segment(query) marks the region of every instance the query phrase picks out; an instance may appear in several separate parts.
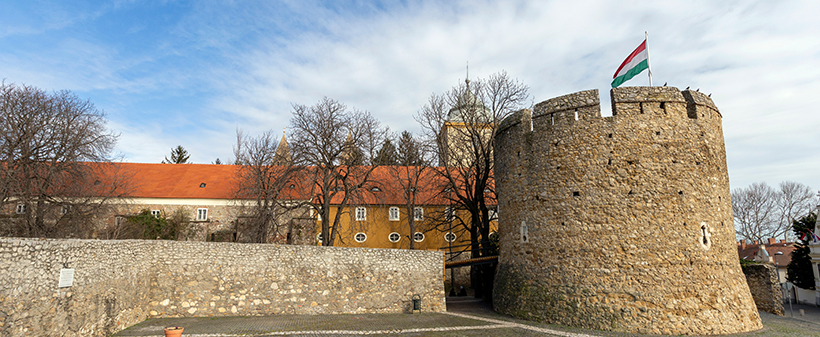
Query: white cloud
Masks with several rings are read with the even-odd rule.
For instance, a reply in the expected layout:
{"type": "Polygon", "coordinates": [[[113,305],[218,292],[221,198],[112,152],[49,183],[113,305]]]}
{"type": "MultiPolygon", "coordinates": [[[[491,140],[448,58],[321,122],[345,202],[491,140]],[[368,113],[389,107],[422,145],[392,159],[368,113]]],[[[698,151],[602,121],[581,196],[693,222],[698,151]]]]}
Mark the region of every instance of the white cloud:
{"type": "MultiPolygon", "coordinates": [[[[419,130],[412,116],[433,92],[441,93],[464,79],[466,61],[470,63],[470,77],[483,77],[503,69],[529,86],[535,102],[581,90],[597,88],[601,91],[604,115],[609,108],[608,93],[612,72],[648,31],[655,84],[697,88],[711,94],[722,113],[732,187],[763,180],[774,186],[782,180],[795,180],[820,189],[818,146],[820,121],[812,111],[820,104],[820,34],[820,2],[777,2],[649,1],[626,4],[620,1],[549,2],[539,1],[489,1],[386,3],[327,4],[298,1],[253,3],[200,2],[190,6],[178,6],[177,20],[162,27],[168,31],[145,53],[133,54],[90,36],[67,39],[43,56],[22,52],[0,54],[3,76],[28,79],[43,87],[83,90],[110,97],[102,100],[123,134],[119,148],[133,161],[157,161],[179,143],[189,149],[196,163],[229,158],[236,126],[251,134],[287,127],[292,103],[311,105],[326,95],[353,107],[369,111],[394,130],[419,130]]],[[[151,25],[122,28],[137,34],[151,34],[151,25]]],[[[104,17],[140,4],[125,4],[93,17],[104,17]]],[[[634,79],[626,85],[646,85],[646,77],[634,79]]]]}

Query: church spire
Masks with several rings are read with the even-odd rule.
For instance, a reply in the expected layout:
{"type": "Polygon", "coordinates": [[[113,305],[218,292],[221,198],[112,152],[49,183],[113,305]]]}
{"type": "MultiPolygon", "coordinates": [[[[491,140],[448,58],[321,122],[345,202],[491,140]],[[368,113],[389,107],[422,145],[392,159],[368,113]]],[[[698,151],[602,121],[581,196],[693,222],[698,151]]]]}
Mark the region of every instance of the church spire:
{"type": "Polygon", "coordinates": [[[283,128],[283,134],[278,146],[274,155],[273,161],[273,165],[290,165],[292,162],[292,158],[288,143],[287,142],[285,132],[283,128]]]}
{"type": "Polygon", "coordinates": [[[469,78],[469,61],[467,61],[466,72],[466,76],[465,83],[469,86],[470,81],[469,78]]]}

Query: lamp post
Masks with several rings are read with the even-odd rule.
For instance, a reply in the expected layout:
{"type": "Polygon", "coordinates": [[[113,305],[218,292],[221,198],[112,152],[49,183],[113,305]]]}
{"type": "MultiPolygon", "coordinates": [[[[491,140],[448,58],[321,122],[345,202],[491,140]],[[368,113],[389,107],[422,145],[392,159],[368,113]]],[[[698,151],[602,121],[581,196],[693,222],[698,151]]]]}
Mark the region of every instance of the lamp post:
{"type": "Polygon", "coordinates": [[[789,303],[791,316],[794,317],[793,314],[793,310],[791,300],[791,296],[790,289],[785,288],[785,284],[780,282],[780,278],[779,267],[777,257],[783,255],[783,252],[779,251],[774,254],[774,260],[776,267],[778,282],[780,283],[781,289],[785,291],[787,295],[787,298],[789,303]]]}

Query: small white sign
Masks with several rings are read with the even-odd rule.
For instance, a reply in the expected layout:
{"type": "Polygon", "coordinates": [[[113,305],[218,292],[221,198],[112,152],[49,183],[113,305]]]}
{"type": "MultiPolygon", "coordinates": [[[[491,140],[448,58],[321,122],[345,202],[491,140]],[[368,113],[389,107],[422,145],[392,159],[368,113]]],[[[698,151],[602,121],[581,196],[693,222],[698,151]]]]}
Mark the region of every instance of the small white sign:
{"type": "Polygon", "coordinates": [[[60,272],[60,276],[59,281],[58,288],[69,287],[73,286],[74,276],[74,269],[61,269],[60,272]]]}

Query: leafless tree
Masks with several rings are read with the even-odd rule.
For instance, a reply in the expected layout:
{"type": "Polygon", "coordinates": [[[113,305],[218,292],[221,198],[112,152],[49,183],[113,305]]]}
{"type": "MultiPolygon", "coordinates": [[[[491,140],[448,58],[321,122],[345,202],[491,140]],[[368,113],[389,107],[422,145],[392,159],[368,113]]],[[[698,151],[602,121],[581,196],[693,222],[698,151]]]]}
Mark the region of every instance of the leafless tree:
{"type": "Polygon", "coordinates": [[[105,114],[96,108],[90,101],[81,99],[69,91],[46,92],[33,86],[7,84],[3,82],[0,86],[0,159],[2,167],[0,174],[0,201],[5,209],[9,205],[17,205],[15,211],[20,214],[19,218],[4,219],[6,230],[18,223],[19,235],[34,237],[59,235],[61,222],[53,219],[73,212],[85,214],[90,204],[89,199],[80,198],[95,193],[106,195],[119,191],[115,186],[120,180],[104,176],[104,166],[93,164],[107,162],[118,136],[106,131],[105,114]]]}
{"type": "Polygon", "coordinates": [[[387,130],[380,127],[379,122],[368,113],[357,110],[349,110],[345,105],[326,97],[312,106],[293,104],[293,114],[290,125],[292,144],[291,148],[295,156],[295,162],[306,169],[306,174],[313,183],[310,188],[312,199],[311,207],[320,215],[322,222],[322,245],[331,246],[336,240],[342,213],[345,208],[367,191],[365,187],[370,181],[370,174],[379,165],[372,160],[376,157],[377,148],[383,143],[387,130]],[[331,220],[331,207],[337,207],[337,212],[331,220]]]}
{"type": "Polygon", "coordinates": [[[261,243],[267,243],[271,238],[275,239],[282,236],[279,218],[296,209],[295,205],[287,201],[291,198],[281,198],[293,189],[287,188],[292,184],[297,184],[295,180],[298,167],[294,165],[292,159],[286,149],[280,149],[280,142],[276,140],[273,132],[268,131],[256,138],[246,137],[241,131],[237,129],[237,143],[234,149],[235,161],[239,168],[236,179],[237,193],[237,200],[252,200],[249,205],[243,205],[251,210],[250,216],[246,217],[244,225],[252,242],[261,243]]]}
{"type": "Polygon", "coordinates": [[[732,207],[737,236],[741,239],[762,242],[768,238],[784,237],[786,239],[792,238],[791,227],[794,220],[808,214],[814,205],[815,198],[809,186],[794,182],[787,181],[781,183],[777,190],[764,183],[754,183],[746,188],[737,188],[732,191],[732,207]]]}
{"type": "Polygon", "coordinates": [[[793,222],[804,216],[808,215],[817,204],[816,196],[810,187],[797,182],[787,181],[779,183],[778,204],[779,221],[781,226],[785,226],[788,230],[784,234],[784,238],[788,239],[787,236],[793,236],[791,229],[793,222]]]}
{"type": "Polygon", "coordinates": [[[404,213],[408,221],[408,227],[410,235],[408,239],[410,249],[415,249],[415,241],[412,236],[417,232],[416,219],[427,217],[436,218],[436,213],[417,216],[416,211],[418,205],[428,204],[431,198],[439,197],[436,192],[437,184],[429,184],[435,181],[437,177],[432,167],[434,152],[429,150],[430,146],[407,131],[403,131],[398,138],[395,154],[395,162],[385,168],[391,177],[390,183],[397,185],[397,190],[402,191],[402,199],[404,203],[404,213]]]}
{"type": "MultiPolygon", "coordinates": [[[[471,236],[471,250],[473,258],[489,254],[491,205],[495,204],[496,197],[493,181],[493,158],[494,136],[499,122],[514,112],[530,105],[527,86],[508,76],[504,71],[483,79],[468,81],[441,95],[432,94],[426,105],[417,113],[416,120],[421,124],[427,138],[437,144],[439,164],[443,167],[435,171],[442,175],[447,186],[443,187],[453,204],[460,210],[470,214],[470,220],[464,223],[471,236]]],[[[491,296],[492,274],[492,266],[481,266],[473,269],[471,278],[477,297],[491,296]]]]}

